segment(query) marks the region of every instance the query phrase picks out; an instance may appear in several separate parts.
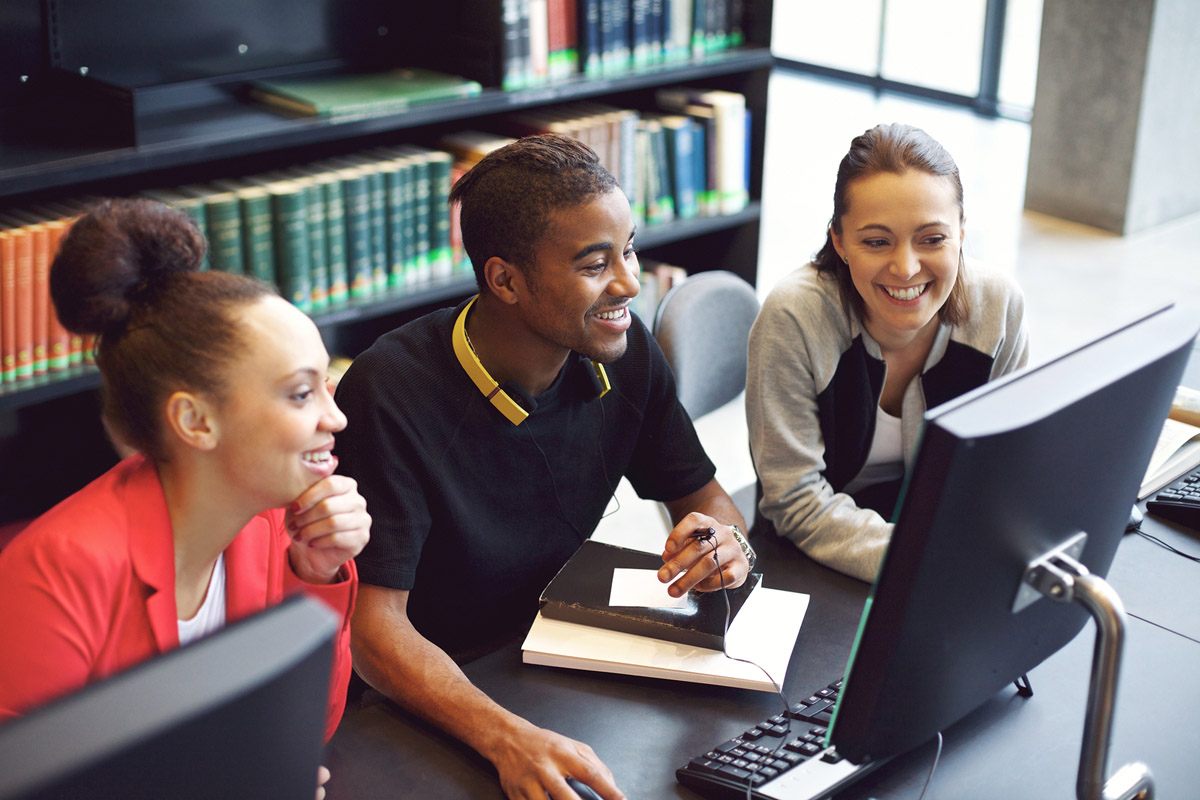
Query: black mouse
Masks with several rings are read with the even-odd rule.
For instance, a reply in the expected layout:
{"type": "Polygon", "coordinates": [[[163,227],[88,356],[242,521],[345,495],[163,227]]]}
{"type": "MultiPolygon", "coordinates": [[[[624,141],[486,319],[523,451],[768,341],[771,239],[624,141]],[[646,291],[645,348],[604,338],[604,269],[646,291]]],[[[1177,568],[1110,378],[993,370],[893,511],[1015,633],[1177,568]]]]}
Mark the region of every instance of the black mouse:
{"type": "Polygon", "coordinates": [[[574,790],[581,800],[602,800],[601,796],[597,793],[589,786],[569,776],[565,777],[567,785],[574,790]]]}

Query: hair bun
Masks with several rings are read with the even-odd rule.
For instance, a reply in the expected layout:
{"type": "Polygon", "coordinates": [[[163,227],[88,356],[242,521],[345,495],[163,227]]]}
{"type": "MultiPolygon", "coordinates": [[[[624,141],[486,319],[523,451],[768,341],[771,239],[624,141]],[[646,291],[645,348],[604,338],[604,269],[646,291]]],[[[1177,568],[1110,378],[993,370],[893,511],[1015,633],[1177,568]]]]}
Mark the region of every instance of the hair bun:
{"type": "Polygon", "coordinates": [[[184,213],[148,199],[105,200],[76,221],[63,241],[51,269],[50,280],[51,295],[60,320],[67,329],[77,333],[107,333],[124,328],[139,309],[153,304],[156,289],[171,280],[173,276],[199,270],[206,248],[204,237],[191,219],[184,213]]]}

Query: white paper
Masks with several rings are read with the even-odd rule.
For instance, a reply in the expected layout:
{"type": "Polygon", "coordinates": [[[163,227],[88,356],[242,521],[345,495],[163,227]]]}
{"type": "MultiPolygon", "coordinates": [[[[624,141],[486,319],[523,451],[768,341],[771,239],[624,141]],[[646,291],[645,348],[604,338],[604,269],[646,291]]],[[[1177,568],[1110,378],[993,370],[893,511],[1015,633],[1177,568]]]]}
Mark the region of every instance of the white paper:
{"type": "Polygon", "coordinates": [[[537,616],[523,645],[523,662],[532,664],[723,685],[769,692],[776,691],[774,681],[783,679],[799,631],[808,606],[809,596],[760,586],[752,592],[731,626],[726,642],[730,655],[748,659],[761,666],[772,676],[770,680],[757,666],[729,659],[721,652],[537,616]]]}
{"type": "Polygon", "coordinates": [[[678,598],[671,597],[667,591],[669,584],[663,584],[658,579],[656,570],[622,568],[614,568],[609,601],[610,606],[642,607],[649,608],[673,608],[680,609],[688,607],[689,601],[686,593],[678,598]]]}

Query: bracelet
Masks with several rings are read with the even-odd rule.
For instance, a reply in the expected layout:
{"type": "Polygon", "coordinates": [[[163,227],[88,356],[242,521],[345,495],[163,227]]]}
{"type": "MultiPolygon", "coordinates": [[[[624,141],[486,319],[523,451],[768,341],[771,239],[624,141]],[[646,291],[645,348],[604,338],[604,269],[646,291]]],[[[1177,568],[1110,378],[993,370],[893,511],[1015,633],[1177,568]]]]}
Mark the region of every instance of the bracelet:
{"type": "Polygon", "coordinates": [[[732,531],[735,540],[742,550],[748,562],[751,571],[756,564],[756,553],[739,527],[733,523],[726,526],[732,531]]]}

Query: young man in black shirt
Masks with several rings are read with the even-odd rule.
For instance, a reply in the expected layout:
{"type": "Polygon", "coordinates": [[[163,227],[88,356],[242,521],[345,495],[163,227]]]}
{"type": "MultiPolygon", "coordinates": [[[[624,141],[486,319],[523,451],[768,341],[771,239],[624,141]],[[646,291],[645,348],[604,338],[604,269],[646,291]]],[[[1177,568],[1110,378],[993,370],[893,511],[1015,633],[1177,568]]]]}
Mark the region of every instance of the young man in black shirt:
{"type": "Polygon", "coordinates": [[[356,560],[361,584],[352,629],[355,668],[371,686],[475,748],[494,763],[509,798],[572,800],[566,774],[587,783],[608,800],[622,798],[610,772],[588,746],[535,726],[498,705],[468,682],[456,664],[516,638],[531,622],[541,590],[595,527],[623,474],[643,497],[664,501],[676,525],[665,542],[660,578],[676,597],[690,588],[711,592],[722,586],[709,546],[688,538],[695,531],[712,527],[726,586],[738,586],[749,574],[751,551],[740,531],[745,523],[722,488],[675,393],[674,380],[658,346],[628,305],[639,289],[633,225],[627,197],[587,146],[565,136],[545,135],[520,140],[487,156],[455,185],[451,201],[461,203],[462,238],[475,270],[480,295],[452,309],[441,309],[385,335],[353,363],[336,395],[350,422],[336,445],[343,472],[356,478],[373,517],[372,542],[356,560]]]}

